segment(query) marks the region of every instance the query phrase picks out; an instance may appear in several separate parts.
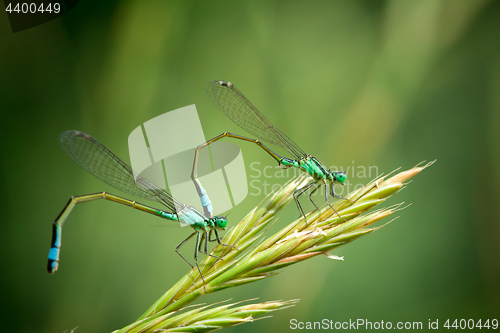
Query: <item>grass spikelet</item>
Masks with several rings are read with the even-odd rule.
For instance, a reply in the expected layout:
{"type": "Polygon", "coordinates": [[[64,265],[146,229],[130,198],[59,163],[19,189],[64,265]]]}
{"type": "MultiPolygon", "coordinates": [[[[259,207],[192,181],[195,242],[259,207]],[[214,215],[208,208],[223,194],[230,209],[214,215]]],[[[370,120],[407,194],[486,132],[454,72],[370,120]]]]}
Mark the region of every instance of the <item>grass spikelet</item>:
{"type": "Polygon", "coordinates": [[[227,304],[209,309],[210,306],[203,306],[184,312],[180,311],[170,313],[171,316],[158,317],[154,320],[147,323],[142,323],[134,328],[129,330],[128,332],[187,332],[207,332],[247,322],[251,322],[257,319],[261,319],[266,315],[274,311],[287,308],[296,304],[299,300],[293,300],[289,301],[273,301],[261,303],[257,303],[234,307],[239,303],[227,304]]]}

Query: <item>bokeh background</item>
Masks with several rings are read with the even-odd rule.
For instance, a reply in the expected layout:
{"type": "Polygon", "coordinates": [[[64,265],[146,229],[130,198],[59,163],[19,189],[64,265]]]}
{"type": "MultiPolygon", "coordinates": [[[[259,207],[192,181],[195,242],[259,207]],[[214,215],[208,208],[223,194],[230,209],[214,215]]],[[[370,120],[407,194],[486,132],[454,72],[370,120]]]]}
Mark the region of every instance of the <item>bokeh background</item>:
{"type": "MultiPolygon", "coordinates": [[[[43,25],[13,35],[3,14],[0,26],[1,221],[0,226],[1,289],[0,320],[3,332],[63,332],[79,326],[76,332],[109,332],[131,323],[187,271],[187,266],[172,250],[187,234],[184,228],[157,228],[163,222],[152,216],[104,201],[77,206],[64,229],[61,270],[52,277],[45,272],[52,222],[71,196],[111,189],[79,168],[61,151],[56,137],[65,130],[77,129],[91,134],[128,162],[127,138],[132,129],[161,113],[196,103],[207,138],[225,131],[246,134],[216,110],[205,94],[205,84],[215,78],[233,81],[273,123],[328,166],[375,166],[384,174],[400,166],[407,169],[422,161],[437,159],[436,163],[416,177],[409,186],[387,204],[404,201],[413,205],[399,213],[400,218],[379,231],[334,252],[346,259],[341,263],[322,256],[283,270],[277,277],[203,297],[198,302],[213,302],[227,299],[242,300],[259,297],[261,301],[300,298],[298,306],[274,313],[274,317],[232,328],[227,332],[272,332],[289,330],[289,319],[304,321],[364,319],[375,321],[419,321],[455,319],[491,319],[500,317],[500,231],[497,205],[500,200],[500,1],[461,0],[383,1],[236,1],[82,1],[67,15],[43,25]]],[[[256,174],[249,165],[253,162],[274,166],[273,161],[255,146],[241,144],[250,181],[256,174]]],[[[253,194],[231,211],[230,221],[235,224],[264,197],[253,194]]],[[[291,203],[276,222],[278,228],[297,217],[297,210],[291,203]]],[[[348,172],[353,182],[363,183],[370,179],[348,172]]]]}

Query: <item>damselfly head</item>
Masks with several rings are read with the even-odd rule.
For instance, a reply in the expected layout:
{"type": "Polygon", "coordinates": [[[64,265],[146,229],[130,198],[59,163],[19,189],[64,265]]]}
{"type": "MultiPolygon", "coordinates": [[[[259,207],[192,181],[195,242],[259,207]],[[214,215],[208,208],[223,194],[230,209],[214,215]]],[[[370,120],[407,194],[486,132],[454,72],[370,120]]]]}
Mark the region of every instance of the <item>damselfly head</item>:
{"type": "Polygon", "coordinates": [[[346,180],[347,180],[347,176],[345,172],[340,171],[338,172],[332,172],[331,175],[333,176],[333,180],[343,185],[346,180]]]}
{"type": "Polygon", "coordinates": [[[227,225],[227,221],[226,217],[220,216],[216,216],[215,219],[215,226],[216,228],[221,230],[225,230],[225,229],[227,225]]]}

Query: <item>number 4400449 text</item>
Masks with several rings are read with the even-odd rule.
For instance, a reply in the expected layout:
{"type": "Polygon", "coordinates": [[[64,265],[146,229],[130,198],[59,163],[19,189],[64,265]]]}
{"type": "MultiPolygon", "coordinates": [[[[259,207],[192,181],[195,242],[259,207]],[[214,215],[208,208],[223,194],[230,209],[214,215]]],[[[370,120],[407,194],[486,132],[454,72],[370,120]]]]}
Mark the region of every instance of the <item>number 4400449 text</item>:
{"type": "Polygon", "coordinates": [[[33,3],[9,3],[6,8],[6,11],[10,13],[22,13],[26,14],[29,13],[35,14],[33,13],[58,13],[61,11],[61,7],[60,3],[49,3],[45,4],[43,3],[39,4],[33,3]]]}

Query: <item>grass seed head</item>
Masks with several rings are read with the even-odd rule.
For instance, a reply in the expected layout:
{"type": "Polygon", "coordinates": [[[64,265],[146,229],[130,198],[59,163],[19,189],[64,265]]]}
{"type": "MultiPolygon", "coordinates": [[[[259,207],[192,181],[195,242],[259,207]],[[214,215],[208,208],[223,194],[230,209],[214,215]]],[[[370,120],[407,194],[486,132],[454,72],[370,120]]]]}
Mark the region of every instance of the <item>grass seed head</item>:
{"type": "Polygon", "coordinates": [[[196,268],[192,269],[169,290],[136,322],[116,332],[120,333],[131,332],[205,332],[251,321],[256,317],[266,314],[271,311],[293,305],[297,301],[259,303],[233,308],[229,304],[212,309],[202,307],[179,314],[175,312],[204,294],[255,282],[277,274],[285,267],[322,254],[332,259],[343,260],[329,252],[381,228],[372,225],[402,209],[400,204],[368,212],[401,190],[410,179],[435,162],[435,161],[400,172],[392,176],[378,177],[361,188],[346,195],[349,200],[337,200],[332,205],[343,218],[338,217],[336,213],[327,205],[307,214],[307,224],[303,217],[293,221],[274,234],[255,244],[265,229],[275,218],[278,213],[292,200],[294,191],[310,182],[312,178],[302,176],[290,181],[277,191],[268,196],[225,235],[221,242],[235,247],[216,246],[210,254],[222,257],[223,261],[207,256],[200,264],[206,283],[206,291],[196,268]]]}

